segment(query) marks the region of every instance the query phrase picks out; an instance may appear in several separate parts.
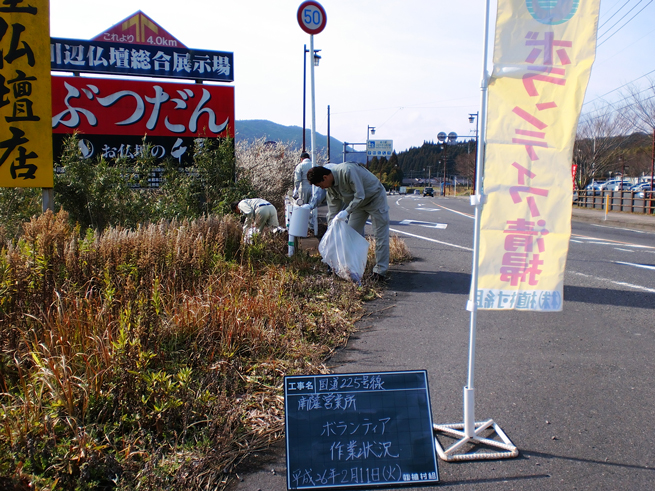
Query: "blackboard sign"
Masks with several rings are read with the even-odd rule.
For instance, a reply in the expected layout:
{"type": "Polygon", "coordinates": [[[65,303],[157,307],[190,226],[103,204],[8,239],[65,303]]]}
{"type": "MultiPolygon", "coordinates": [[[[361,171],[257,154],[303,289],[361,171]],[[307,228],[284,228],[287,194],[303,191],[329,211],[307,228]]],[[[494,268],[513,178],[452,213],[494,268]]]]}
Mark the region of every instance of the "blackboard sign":
{"type": "Polygon", "coordinates": [[[439,482],[426,371],[413,371],[385,372],[285,377],[286,448],[287,452],[287,489],[373,487],[378,486],[423,485],[439,482]]]}

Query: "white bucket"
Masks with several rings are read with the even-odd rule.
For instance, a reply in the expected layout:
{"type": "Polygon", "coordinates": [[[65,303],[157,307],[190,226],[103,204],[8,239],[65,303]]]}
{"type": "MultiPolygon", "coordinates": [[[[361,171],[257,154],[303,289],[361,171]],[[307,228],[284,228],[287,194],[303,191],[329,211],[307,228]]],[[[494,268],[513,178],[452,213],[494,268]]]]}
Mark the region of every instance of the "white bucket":
{"type": "Polygon", "coordinates": [[[307,237],[310,211],[309,209],[298,206],[293,206],[293,208],[289,228],[289,235],[296,237],[307,237]]]}

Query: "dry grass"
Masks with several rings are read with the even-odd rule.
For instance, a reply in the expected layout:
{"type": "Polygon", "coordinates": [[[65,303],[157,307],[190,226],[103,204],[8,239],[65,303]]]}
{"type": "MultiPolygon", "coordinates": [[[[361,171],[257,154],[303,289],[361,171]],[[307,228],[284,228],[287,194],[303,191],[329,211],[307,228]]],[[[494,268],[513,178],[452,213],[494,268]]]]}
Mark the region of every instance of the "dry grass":
{"type": "MultiPolygon", "coordinates": [[[[403,240],[396,234],[392,234],[389,241],[390,257],[390,264],[400,264],[412,260],[413,256],[409,248],[403,240]]],[[[372,268],[375,263],[375,246],[376,242],[374,236],[368,236],[369,246],[367,260],[367,271],[372,269],[372,268]]]]}
{"type": "Polygon", "coordinates": [[[0,477],[32,485],[34,489],[220,489],[233,466],[247,454],[279,437],[283,428],[281,388],[284,374],[324,372],[323,360],[346,341],[367,291],[325,275],[319,258],[300,253],[287,259],[284,236],[261,237],[248,247],[241,246],[241,225],[232,217],[207,217],[193,221],[161,222],[132,231],[116,228],[83,234],[69,225],[64,212],[54,215],[50,212],[26,224],[22,238],[0,247],[0,477]]]}

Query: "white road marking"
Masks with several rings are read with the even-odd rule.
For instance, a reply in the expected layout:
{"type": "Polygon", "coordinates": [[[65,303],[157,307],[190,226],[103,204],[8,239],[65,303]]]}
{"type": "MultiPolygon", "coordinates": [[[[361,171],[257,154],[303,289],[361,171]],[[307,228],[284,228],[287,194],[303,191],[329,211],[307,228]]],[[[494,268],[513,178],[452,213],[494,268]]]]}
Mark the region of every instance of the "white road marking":
{"type": "Polygon", "coordinates": [[[429,228],[446,229],[448,224],[429,222],[414,220],[406,219],[398,223],[401,225],[409,225],[413,224],[424,227],[429,228]]]}
{"type": "Polygon", "coordinates": [[[569,270],[566,272],[576,275],[601,281],[605,281],[611,283],[622,286],[626,286],[635,289],[645,291],[652,293],[655,293],[655,289],[645,287],[628,283],[615,281],[604,278],[594,276],[569,270]]]}
{"type": "Polygon", "coordinates": [[[644,234],[653,233],[651,232],[650,232],[639,230],[625,228],[615,227],[605,225],[595,224],[590,224],[590,225],[603,228],[608,228],[616,230],[622,230],[627,231],[644,234]]]}
{"type": "Polygon", "coordinates": [[[585,242],[572,239],[570,239],[570,242],[578,243],[582,244],[585,243],[585,242]]]}
{"type": "Polygon", "coordinates": [[[647,249],[655,249],[655,247],[635,244],[630,243],[626,242],[607,239],[606,238],[604,242],[600,239],[576,234],[572,234],[572,236],[580,239],[584,239],[588,241],[588,243],[600,243],[612,245],[620,245],[628,247],[647,249]]]}
{"type": "Polygon", "coordinates": [[[433,239],[418,235],[410,233],[400,230],[390,228],[390,232],[391,231],[402,234],[436,243],[470,251],[471,251],[472,253],[473,249],[466,247],[433,239]]]}
{"type": "Polygon", "coordinates": [[[634,250],[628,249],[619,248],[615,247],[614,249],[619,251],[628,252],[635,252],[634,250]]]}
{"type": "Polygon", "coordinates": [[[655,270],[655,266],[649,265],[640,264],[632,263],[617,261],[612,261],[617,264],[618,264],[631,266],[644,269],[655,270]]]}

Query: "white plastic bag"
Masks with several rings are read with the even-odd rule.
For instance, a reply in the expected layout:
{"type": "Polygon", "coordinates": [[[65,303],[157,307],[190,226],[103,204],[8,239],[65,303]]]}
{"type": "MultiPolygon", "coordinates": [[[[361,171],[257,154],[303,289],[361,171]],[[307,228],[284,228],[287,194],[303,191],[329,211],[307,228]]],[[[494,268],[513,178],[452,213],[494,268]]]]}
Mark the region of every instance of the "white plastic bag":
{"type": "Polygon", "coordinates": [[[330,224],[327,231],[319,243],[319,250],[324,262],[330,266],[336,274],[342,278],[353,281],[360,284],[365,270],[369,245],[368,241],[358,233],[343,220],[338,220],[334,219],[330,224]]]}

